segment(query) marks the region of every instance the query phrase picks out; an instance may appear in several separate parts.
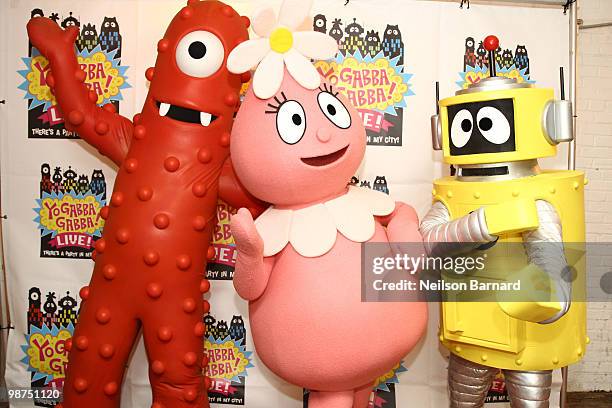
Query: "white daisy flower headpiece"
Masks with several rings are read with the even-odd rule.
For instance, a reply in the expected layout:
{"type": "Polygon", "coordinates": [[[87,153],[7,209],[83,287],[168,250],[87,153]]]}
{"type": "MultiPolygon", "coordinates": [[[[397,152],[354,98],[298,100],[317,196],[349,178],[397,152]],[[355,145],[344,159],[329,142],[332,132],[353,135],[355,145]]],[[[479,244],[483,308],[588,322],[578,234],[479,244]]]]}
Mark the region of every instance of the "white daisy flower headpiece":
{"type": "Polygon", "coordinates": [[[285,65],[290,75],[303,87],[313,90],[320,86],[321,79],[319,74],[310,59],[319,60],[331,59],[338,53],[338,45],[333,38],[323,33],[311,31],[299,31],[305,21],[309,21],[312,4],[312,0],[285,0],[282,5],[278,19],[273,9],[269,8],[256,12],[252,19],[252,29],[260,38],[249,40],[238,45],[229,55],[227,65],[230,72],[237,74],[241,74],[256,68],[253,80],[253,89],[256,96],[261,99],[268,99],[272,97],[280,90],[283,79],[285,65]]]}

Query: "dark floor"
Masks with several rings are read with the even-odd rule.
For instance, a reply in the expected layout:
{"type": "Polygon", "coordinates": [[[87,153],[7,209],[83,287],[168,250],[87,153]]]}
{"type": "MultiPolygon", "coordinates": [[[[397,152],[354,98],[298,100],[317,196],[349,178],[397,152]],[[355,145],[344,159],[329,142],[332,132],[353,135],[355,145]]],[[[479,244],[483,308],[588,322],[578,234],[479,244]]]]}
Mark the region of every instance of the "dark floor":
{"type": "Polygon", "coordinates": [[[570,408],[612,408],[612,393],[570,393],[568,399],[570,408]]]}

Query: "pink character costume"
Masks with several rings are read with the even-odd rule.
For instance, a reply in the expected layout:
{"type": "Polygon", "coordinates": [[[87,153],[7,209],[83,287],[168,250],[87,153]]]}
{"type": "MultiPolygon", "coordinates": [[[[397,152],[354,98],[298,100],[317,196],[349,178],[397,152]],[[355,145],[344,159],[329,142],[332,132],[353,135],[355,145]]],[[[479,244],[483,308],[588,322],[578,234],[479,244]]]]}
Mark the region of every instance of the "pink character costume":
{"type": "Polygon", "coordinates": [[[328,83],[324,83],[309,59],[333,58],[338,49],[334,40],[320,33],[293,31],[303,23],[310,11],[310,0],[285,0],[277,24],[273,10],[264,10],[253,18],[253,29],[262,38],[243,43],[228,57],[228,67],[232,73],[241,73],[258,66],[250,89],[235,122],[232,135],[231,154],[238,177],[251,194],[273,205],[255,223],[248,210],[242,209],[233,217],[231,225],[239,253],[234,278],[234,286],[241,297],[249,301],[251,327],[256,350],[265,365],[286,381],[311,390],[310,408],[366,408],[376,378],[388,372],[416,345],[426,327],[427,313],[425,303],[366,303],[361,300],[361,244],[367,242],[421,242],[417,214],[408,205],[394,201],[383,193],[346,185],[363,160],[366,146],[366,135],[357,111],[328,83]]]}

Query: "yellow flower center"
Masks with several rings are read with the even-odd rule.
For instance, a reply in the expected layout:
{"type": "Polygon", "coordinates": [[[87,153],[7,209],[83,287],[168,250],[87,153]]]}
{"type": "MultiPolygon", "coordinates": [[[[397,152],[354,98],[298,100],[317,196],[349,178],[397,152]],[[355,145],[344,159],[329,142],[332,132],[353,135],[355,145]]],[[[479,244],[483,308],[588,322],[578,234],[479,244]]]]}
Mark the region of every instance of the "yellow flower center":
{"type": "Polygon", "coordinates": [[[291,31],[286,28],[282,27],[277,29],[270,35],[270,45],[271,49],[278,53],[283,54],[287,52],[292,48],[293,44],[293,36],[291,31]]]}

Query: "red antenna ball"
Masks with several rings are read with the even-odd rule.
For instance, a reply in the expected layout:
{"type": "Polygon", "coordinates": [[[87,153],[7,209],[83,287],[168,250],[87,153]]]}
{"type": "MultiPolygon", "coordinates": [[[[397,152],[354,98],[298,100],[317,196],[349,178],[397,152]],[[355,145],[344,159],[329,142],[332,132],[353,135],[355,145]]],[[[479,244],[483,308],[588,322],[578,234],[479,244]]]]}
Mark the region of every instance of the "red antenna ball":
{"type": "Polygon", "coordinates": [[[487,51],[496,51],[499,46],[499,38],[493,35],[490,35],[485,38],[484,42],[484,46],[487,51]]]}

